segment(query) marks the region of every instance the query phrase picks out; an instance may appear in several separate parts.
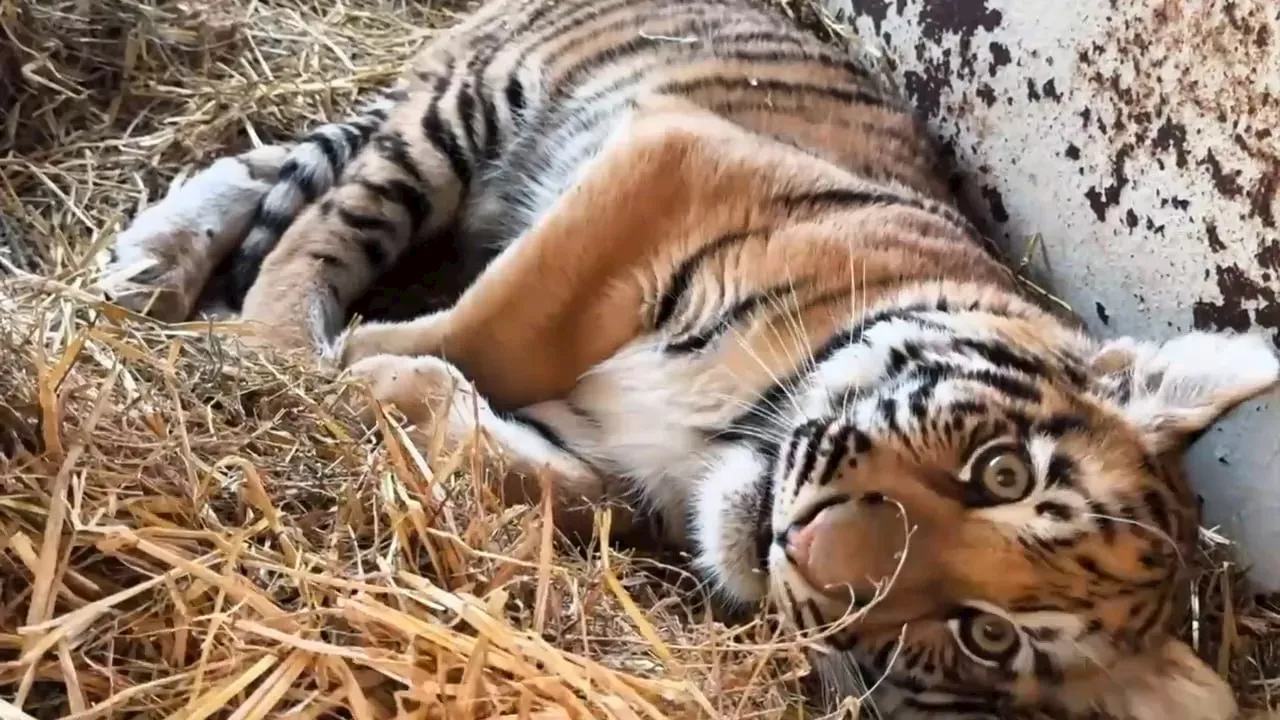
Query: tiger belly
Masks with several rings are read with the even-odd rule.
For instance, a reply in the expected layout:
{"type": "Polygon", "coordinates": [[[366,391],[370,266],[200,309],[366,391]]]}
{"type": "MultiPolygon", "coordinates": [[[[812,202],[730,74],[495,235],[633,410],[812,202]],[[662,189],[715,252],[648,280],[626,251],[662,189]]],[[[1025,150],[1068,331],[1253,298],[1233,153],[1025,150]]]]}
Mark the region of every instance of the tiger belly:
{"type": "Polygon", "coordinates": [[[688,519],[693,493],[722,449],[712,439],[748,405],[753,391],[736,378],[714,352],[701,355],[673,355],[665,351],[656,337],[638,339],[584,375],[568,398],[531,407],[522,412],[552,426],[571,450],[622,482],[645,506],[661,514],[668,541],[684,544],[688,538],[688,519]]]}

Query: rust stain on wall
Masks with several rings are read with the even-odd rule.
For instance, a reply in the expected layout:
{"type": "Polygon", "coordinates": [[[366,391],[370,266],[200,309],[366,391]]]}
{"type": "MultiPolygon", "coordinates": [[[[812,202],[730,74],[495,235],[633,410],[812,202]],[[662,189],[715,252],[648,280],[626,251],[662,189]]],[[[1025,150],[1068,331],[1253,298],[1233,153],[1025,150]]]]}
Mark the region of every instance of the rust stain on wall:
{"type": "Polygon", "coordinates": [[[1080,113],[1084,129],[1112,147],[1110,182],[1090,187],[1085,196],[1100,222],[1117,206],[1128,181],[1125,164],[1138,152],[1158,163],[1196,169],[1209,179],[1218,197],[1212,208],[1171,197],[1172,207],[1196,215],[1207,247],[1217,259],[1211,271],[1222,301],[1197,301],[1192,309],[1195,327],[1244,331],[1255,325],[1270,329],[1280,348],[1280,233],[1277,229],[1277,208],[1280,198],[1280,5],[1269,3],[1237,3],[1232,0],[1159,0],[1127,5],[1112,3],[1116,11],[1102,40],[1078,51],[1079,71],[1097,97],[1108,101],[1080,113]],[[1258,238],[1224,238],[1220,232],[1224,213],[1258,224],[1266,233],[1258,238]],[[1227,252],[1230,243],[1243,248],[1254,260],[1245,264],[1227,252]]]}

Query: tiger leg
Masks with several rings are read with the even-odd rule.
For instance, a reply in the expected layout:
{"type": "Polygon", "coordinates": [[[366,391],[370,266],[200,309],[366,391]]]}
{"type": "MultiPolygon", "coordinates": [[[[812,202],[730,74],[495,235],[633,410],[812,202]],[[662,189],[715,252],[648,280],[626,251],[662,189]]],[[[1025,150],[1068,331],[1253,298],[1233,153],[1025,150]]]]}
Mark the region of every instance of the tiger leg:
{"type": "Polygon", "coordinates": [[[392,111],[385,124],[349,165],[333,187],[308,206],[285,230],[277,245],[266,256],[243,302],[242,319],[259,326],[255,340],[282,347],[325,349],[340,329],[350,304],[413,243],[432,237],[453,220],[464,195],[470,161],[460,154],[440,119],[440,96],[425,89],[413,94],[392,111]]]}
{"type": "MultiPolygon", "coordinates": [[[[499,415],[454,366],[437,358],[376,355],[353,364],[346,372],[367,385],[374,400],[385,406],[394,406],[411,423],[410,436],[417,446],[429,447],[438,431],[448,453],[477,446],[500,459],[498,488],[504,505],[542,503],[544,488],[552,490],[552,513],[557,529],[574,539],[587,540],[593,535],[595,510],[608,505],[613,514],[611,538],[645,537],[653,531],[638,529],[634,513],[614,496],[617,486],[568,449],[552,426],[534,419],[534,412],[499,415]]],[[[363,412],[365,423],[373,426],[375,407],[367,406],[363,412]]]]}
{"type": "MultiPolygon", "coordinates": [[[[321,125],[295,143],[264,146],[218,161],[170,191],[160,202],[145,209],[115,240],[97,285],[119,305],[173,323],[190,317],[217,267],[231,252],[237,256],[230,289],[247,286],[245,266],[255,254],[266,252],[303,206],[332,185],[333,180],[386,117],[400,91],[395,89],[368,104],[349,120],[321,125]]],[[[240,306],[240,296],[224,298],[234,309],[240,306]]]]}
{"type": "Polygon", "coordinates": [[[527,232],[502,251],[450,309],[404,323],[370,324],[352,329],[335,345],[343,365],[379,353],[442,356],[458,367],[497,408],[516,408],[566,395],[584,373],[643,332],[655,283],[674,269],[668,261],[726,232],[741,231],[744,218],[763,217],[752,194],[773,174],[789,183],[814,172],[839,172],[821,161],[800,160],[781,146],[746,155],[736,148],[760,146],[759,138],[681,99],[650,97],[630,112],[578,179],[527,232]]]}

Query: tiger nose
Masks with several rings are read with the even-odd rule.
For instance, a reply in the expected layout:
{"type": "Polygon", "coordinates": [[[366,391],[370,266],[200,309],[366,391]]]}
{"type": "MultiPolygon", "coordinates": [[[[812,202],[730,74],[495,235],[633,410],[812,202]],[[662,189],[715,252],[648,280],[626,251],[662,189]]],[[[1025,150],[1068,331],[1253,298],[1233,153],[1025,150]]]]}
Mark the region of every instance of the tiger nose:
{"type": "Polygon", "coordinates": [[[815,539],[833,519],[837,503],[830,503],[820,507],[816,513],[793,521],[779,538],[779,542],[783,547],[792,563],[801,568],[808,567],[811,557],[811,552],[815,539]]]}
{"type": "Polygon", "coordinates": [[[846,545],[855,536],[850,533],[850,520],[858,511],[855,506],[876,506],[884,503],[884,496],[876,491],[862,495],[856,502],[846,495],[832,496],[817,504],[790,523],[786,530],[778,534],[776,541],[784,550],[791,563],[804,573],[811,569],[815,545],[819,547],[819,554],[829,555],[833,550],[838,553],[859,551],[857,547],[846,545]]]}
{"type": "Polygon", "coordinates": [[[803,568],[809,565],[810,553],[814,538],[817,534],[813,523],[801,526],[794,523],[789,526],[780,540],[787,556],[793,564],[803,568]]]}

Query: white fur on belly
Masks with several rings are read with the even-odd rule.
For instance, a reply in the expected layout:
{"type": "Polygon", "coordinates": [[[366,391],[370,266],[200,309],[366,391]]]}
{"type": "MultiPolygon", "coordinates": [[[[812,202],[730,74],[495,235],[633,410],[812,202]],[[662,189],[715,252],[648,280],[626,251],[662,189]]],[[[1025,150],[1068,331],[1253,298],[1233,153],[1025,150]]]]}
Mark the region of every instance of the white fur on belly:
{"type": "MultiPolygon", "coordinates": [[[[631,481],[641,498],[662,514],[671,540],[687,541],[688,516],[694,491],[708,471],[714,450],[707,433],[723,427],[742,412],[754,391],[743,387],[711,352],[700,355],[665,355],[657,341],[647,337],[625,348],[584,375],[568,400],[595,420],[596,428],[577,426],[568,441],[583,455],[631,481]]],[[[554,424],[563,427],[564,413],[554,424]]]]}

